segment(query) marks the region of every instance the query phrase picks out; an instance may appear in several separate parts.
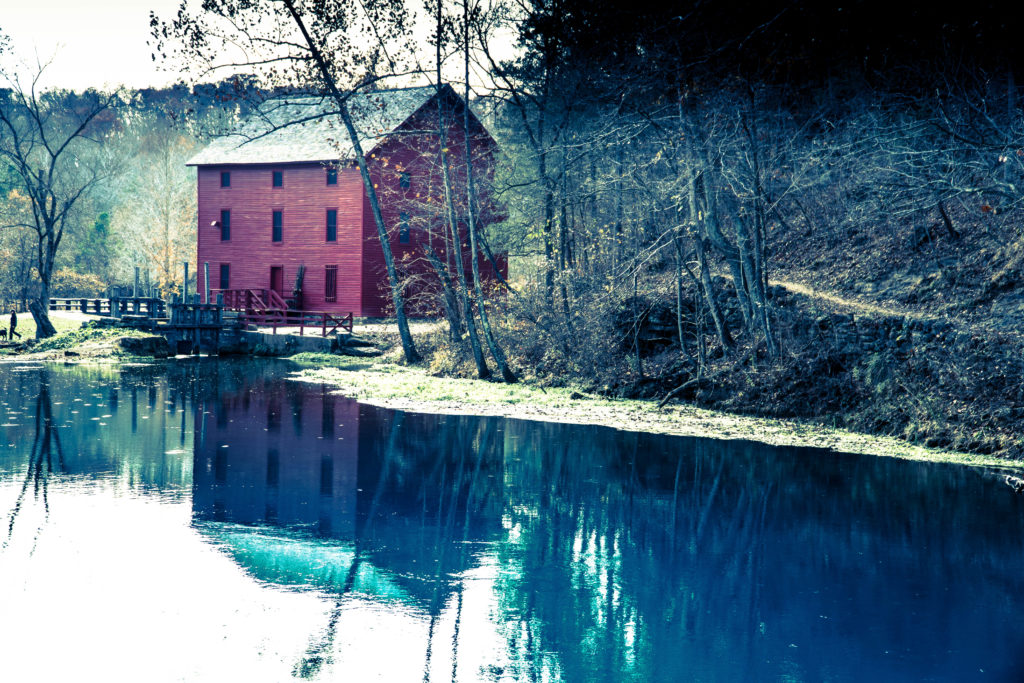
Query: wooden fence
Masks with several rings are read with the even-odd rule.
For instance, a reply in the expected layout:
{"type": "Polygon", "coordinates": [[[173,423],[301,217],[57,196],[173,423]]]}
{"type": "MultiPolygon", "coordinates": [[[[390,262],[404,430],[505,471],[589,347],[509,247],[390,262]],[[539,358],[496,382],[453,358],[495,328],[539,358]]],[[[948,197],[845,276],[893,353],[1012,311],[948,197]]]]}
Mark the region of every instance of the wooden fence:
{"type": "Polygon", "coordinates": [[[88,298],[49,298],[49,311],[78,311],[87,314],[102,316],[120,317],[124,315],[143,315],[153,318],[166,318],[166,305],[162,299],[149,297],[115,297],[110,299],[88,298]]]}

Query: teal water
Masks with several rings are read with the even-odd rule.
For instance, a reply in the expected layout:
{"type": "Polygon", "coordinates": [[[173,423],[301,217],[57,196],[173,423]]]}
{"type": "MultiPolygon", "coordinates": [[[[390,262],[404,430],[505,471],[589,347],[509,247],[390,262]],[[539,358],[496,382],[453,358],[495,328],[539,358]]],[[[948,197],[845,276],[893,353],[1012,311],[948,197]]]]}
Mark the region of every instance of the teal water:
{"type": "Polygon", "coordinates": [[[301,680],[466,681],[1012,681],[1024,679],[1024,502],[992,471],[750,443],[636,434],[595,427],[395,412],[358,404],[318,386],[288,381],[286,363],[202,360],[155,367],[0,366],[0,681],[270,681],[301,680]]]}

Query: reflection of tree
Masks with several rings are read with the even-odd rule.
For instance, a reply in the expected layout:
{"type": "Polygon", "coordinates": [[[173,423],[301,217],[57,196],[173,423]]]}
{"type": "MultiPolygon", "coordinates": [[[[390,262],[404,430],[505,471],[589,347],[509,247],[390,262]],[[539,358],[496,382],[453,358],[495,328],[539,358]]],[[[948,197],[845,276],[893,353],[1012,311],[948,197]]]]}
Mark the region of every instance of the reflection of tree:
{"type": "MultiPolygon", "coordinates": [[[[510,657],[524,679],[536,680],[554,674],[567,680],[640,680],[677,670],[666,660],[671,657],[701,661],[717,646],[694,636],[719,631],[718,623],[741,617],[749,622],[758,611],[757,579],[748,566],[763,538],[764,514],[772,494],[771,489],[729,479],[725,452],[697,444],[690,459],[680,454],[673,468],[640,455],[636,435],[617,435],[611,448],[598,449],[592,438],[553,439],[516,473],[516,480],[545,479],[544,493],[512,509],[521,541],[508,549],[507,559],[516,568],[507,572],[501,589],[511,615],[510,657]],[[729,616],[713,613],[716,605],[729,604],[729,616]]],[[[729,661],[736,656],[721,650],[713,656],[729,661]]],[[[744,662],[739,661],[733,673],[742,678],[744,662]]]]}
{"type": "MultiPolygon", "coordinates": [[[[486,511],[488,499],[495,489],[485,486],[480,477],[484,459],[496,455],[493,420],[466,421],[451,419],[446,422],[439,453],[456,453],[455,474],[449,479],[448,464],[440,457],[438,509],[438,524],[436,530],[436,546],[439,550],[433,582],[433,593],[429,609],[430,619],[424,665],[423,681],[429,681],[435,631],[449,591],[455,591],[457,602],[452,648],[452,681],[458,664],[458,638],[461,625],[464,579],[461,574],[471,562],[465,551],[469,539],[472,520],[486,511]],[[455,567],[450,566],[449,554],[453,551],[462,554],[455,558],[455,567]],[[460,520],[456,513],[461,508],[463,513],[460,520]],[[467,466],[467,457],[472,461],[467,466]]],[[[421,495],[425,498],[429,490],[422,488],[421,495]]],[[[427,485],[434,483],[432,479],[423,481],[427,485]]]]}
{"type": "MultiPolygon", "coordinates": [[[[695,633],[714,633],[723,615],[709,613],[711,606],[725,602],[733,614],[755,615],[758,611],[757,579],[748,566],[763,538],[764,515],[772,495],[771,487],[731,479],[737,472],[726,468],[726,452],[697,443],[691,453],[675,453],[675,461],[660,458],[643,436],[579,430],[559,437],[543,426],[524,433],[518,468],[508,476],[515,484],[508,512],[517,541],[502,548],[500,591],[504,605],[512,673],[516,679],[615,680],[658,678],[675,669],[667,658],[704,660],[708,643],[694,638],[695,633]]],[[[731,658],[728,652],[717,652],[727,663],[731,658]]],[[[742,661],[734,672],[742,679],[742,661]]]]}
{"type": "Polygon", "coordinates": [[[428,680],[436,628],[449,597],[455,595],[456,604],[453,667],[458,665],[458,640],[462,611],[463,573],[473,564],[472,540],[495,535],[486,522],[497,520],[501,509],[500,478],[492,473],[500,464],[503,444],[496,437],[495,420],[415,415],[372,410],[360,414],[360,480],[366,492],[360,498],[360,512],[354,540],[355,558],[349,569],[348,579],[336,596],[323,630],[312,640],[303,658],[295,665],[293,676],[313,679],[331,659],[340,620],[363,561],[387,568],[411,591],[410,600],[421,605],[429,617],[423,677],[428,680]]]}
{"type": "Polygon", "coordinates": [[[45,516],[36,531],[32,551],[50,515],[49,498],[49,476],[54,470],[54,457],[60,473],[66,471],[65,458],[58,431],[54,421],[47,375],[45,371],[40,373],[40,386],[36,402],[35,423],[35,434],[23,483],[9,516],[7,528],[7,534],[2,547],[6,549],[13,537],[15,526],[31,491],[34,498],[42,503],[45,516]]]}
{"type": "MultiPolygon", "coordinates": [[[[346,596],[349,595],[354,585],[363,556],[360,540],[361,536],[358,531],[354,540],[354,556],[345,582],[335,601],[330,613],[327,624],[320,637],[311,642],[304,656],[293,669],[293,675],[302,678],[314,678],[326,663],[330,663],[339,620],[343,611],[346,596]]],[[[392,424],[384,456],[380,479],[374,491],[374,496],[370,506],[370,521],[374,518],[383,488],[393,462],[396,450],[395,446],[402,422],[402,415],[400,412],[392,424]]],[[[331,431],[333,434],[333,407],[330,411],[332,422],[331,431]]],[[[328,397],[324,394],[325,406],[328,397]]],[[[326,419],[326,410],[322,422],[326,419]]]]}
{"type": "MultiPolygon", "coordinates": [[[[918,669],[943,677],[935,652],[966,652],[965,633],[992,633],[992,623],[1013,623],[1019,615],[1021,581],[1007,570],[1006,559],[1019,553],[1024,522],[1014,496],[986,492],[984,478],[966,469],[865,457],[776,449],[749,443],[684,439],[512,422],[505,431],[519,445],[507,462],[505,515],[509,541],[498,546],[500,572],[497,588],[510,665],[503,675],[512,680],[761,680],[783,678],[797,670],[806,680],[859,678],[857,665],[899,642],[907,652],[888,672],[893,678],[918,669]],[[922,635],[923,624],[948,625],[954,612],[973,622],[968,629],[939,628],[922,635]],[[976,497],[985,507],[950,503],[976,497]]],[[[984,653],[981,639],[970,647],[984,653]]]]}

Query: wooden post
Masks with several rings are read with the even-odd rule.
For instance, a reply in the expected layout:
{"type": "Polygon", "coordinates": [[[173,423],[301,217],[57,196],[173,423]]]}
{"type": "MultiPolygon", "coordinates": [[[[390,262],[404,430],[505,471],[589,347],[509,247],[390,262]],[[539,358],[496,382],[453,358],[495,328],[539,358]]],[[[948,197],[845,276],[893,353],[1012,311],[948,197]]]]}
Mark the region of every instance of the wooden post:
{"type": "Polygon", "coordinates": [[[139,294],[140,269],[137,265],[134,269],[134,277],[133,298],[138,298],[139,294]]]}
{"type": "Polygon", "coordinates": [[[211,303],[210,302],[209,291],[209,262],[204,262],[204,295],[203,302],[207,304],[211,303]]]}
{"type": "Polygon", "coordinates": [[[183,262],[184,268],[184,278],[182,292],[182,298],[183,302],[188,303],[188,292],[189,270],[189,265],[187,261],[183,262]]]}

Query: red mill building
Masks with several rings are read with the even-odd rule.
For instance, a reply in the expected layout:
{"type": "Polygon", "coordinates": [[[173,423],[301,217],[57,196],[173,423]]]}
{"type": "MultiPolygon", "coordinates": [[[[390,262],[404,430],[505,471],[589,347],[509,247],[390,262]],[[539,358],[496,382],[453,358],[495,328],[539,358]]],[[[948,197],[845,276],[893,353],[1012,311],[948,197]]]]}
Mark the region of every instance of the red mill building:
{"type": "MultiPolygon", "coordinates": [[[[187,163],[198,168],[198,291],[204,291],[203,263],[209,266],[211,297],[219,291],[262,291],[265,301],[287,301],[289,308],[371,317],[389,316],[390,296],[382,252],[369,202],[348,135],[328,100],[317,97],[293,97],[267,102],[232,133],[216,140],[187,163]]],[[[428,272],[425,255],[430,248],[444,260],[443,241],[446,225],[438,143],[438,94],[433,86],[363,93],[350,98],[349,107],[378,194],[399,273],[416,281],[406,291],[421,312],[431,310],[431,303],[423,301],[437,277],[414,278],[428,272]]],[[[464,236],[465,173],[462,101],[448,85],[440,91],[447,125],[449,167],[464,236]]],[[[478,188],[485,188],[492,173],[496,144],[481,124],[470,115],[470,137],[478,188]]],[[[480,191],[478,225],[485,226],[500,219],[485,192],[480,191]]],[[[487,279],[495,273],[489,260],[480,258],[481,274],[487,279]]],[[[508,272],[504,257],[496,259],[499,270],[508,272]]]]}

